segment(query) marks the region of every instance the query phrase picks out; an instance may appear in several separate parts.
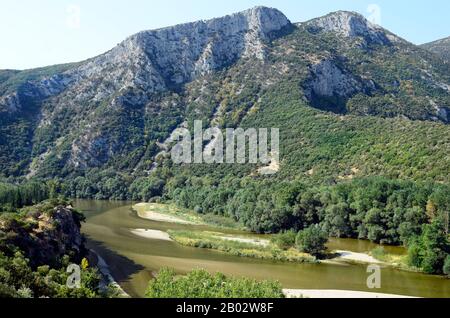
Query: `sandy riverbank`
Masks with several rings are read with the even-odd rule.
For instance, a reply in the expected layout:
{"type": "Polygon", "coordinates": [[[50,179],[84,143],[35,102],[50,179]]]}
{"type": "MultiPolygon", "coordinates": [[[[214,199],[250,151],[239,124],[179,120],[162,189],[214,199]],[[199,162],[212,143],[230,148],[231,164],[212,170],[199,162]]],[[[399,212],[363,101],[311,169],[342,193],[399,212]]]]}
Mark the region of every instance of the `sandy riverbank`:
{"type": "Polygon", "coordinates": [[[338,290],[314,290],[292,289],[283,289],[283,292],[287,298],[322,298],[320,299],[331,298],[335,299],[338,298],[368,299],[383,298],[415,298],[413,297],[399,295],[378,293],[356,291],[338,290]]]}
{"type": "Polygon", "coordinates": [[[195,225],[195,223],[188,221],[178,217],[165,214],[156,212],[154,211],[148,210],[145,208],[149,205],[146,203],[140,203],[133,206],[136,208],[138,216],[141,218],[153,221],[160,222],[173,223],[189,225],[195,225]]]}
{"type": "Polygon", "coordinates": [[[382,264],[382,262],[367,254],[362,253],[358,253],[350,251],[347,251],[337,250],[334,252],[338,254],[341,255],[334,260],[340,260],[356,262],[363,263],[378,264],[382,264]]]}
{"type": "Polygon", "coordinates": [[[149,239],[159,240],[168,241],[173,241],[170,237],[168,233],[161,231],[156,230],[140,229],[134,229],[130,231],[130,232],[135,235],[141,237],[149,239]]]}

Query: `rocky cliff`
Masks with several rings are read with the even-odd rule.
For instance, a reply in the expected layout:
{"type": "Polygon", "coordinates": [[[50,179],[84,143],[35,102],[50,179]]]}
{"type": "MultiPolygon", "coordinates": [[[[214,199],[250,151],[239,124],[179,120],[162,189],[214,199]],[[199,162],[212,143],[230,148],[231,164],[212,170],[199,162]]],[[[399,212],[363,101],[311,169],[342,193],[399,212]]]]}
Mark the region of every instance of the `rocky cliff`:
{"type": "Polygon", "coordinates": [[[59,206],[49,211],[44,211],[43,204],[29,209],[29,212],[19,218],[15,217],[4,217],[0,218],[0,247],[3,253],[10,254],[14,252],[11,247],[20,249],[29,260],[31,265],[35,267],[42,265],[58,265],[64,255],[68,255],[74,260],[80,260],[85,253],[84,239],[80,232],[80,216],[69,207],[59,206]]]}

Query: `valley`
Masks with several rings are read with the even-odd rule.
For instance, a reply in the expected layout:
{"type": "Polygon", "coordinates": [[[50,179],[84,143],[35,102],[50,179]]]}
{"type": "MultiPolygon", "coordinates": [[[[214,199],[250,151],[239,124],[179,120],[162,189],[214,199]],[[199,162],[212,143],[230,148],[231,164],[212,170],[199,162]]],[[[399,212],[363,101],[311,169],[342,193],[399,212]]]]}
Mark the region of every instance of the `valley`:
{"type": "Polygon", "coordinates": [[[95,269],[105,268],[131,297],[185,295],[224,297],[283,297],[282,288],[298,296],[298,289],[324,296],[372,292],[366,285],[368,262],[382,266],[382,284],[378,295],[450,298],[450,71],[448,38],[418,46],[352,11],[337,11],[302,22],[294,22],[278,9],[259,6],[221,17],[138,32],[104,53],[79,62],[25,70],[0,70],[0,287],[0,292],[19,297],[115,297],[114,291],[98,287],[104,278],[95,269]],[[248,148],[235,147],[233,136],[226,163],[205,161],[204,153],[216,154],[215,143],[223,143],[224,131],[271,131],[262,139],[240,136],[248,148]],[[88,284],[77,293],[64,287],[64,268],[71,261],[81,264],[88,284]],[[182,136],[188,144],[187,158],[199,153],[200,159],[183,161],[173,157],[182,136]],[[66,248],[60,238],[48,241],[48,236],[63,235],[66,223],[77,242],[66,248]],[[196,138],[196,124],[217,133],[215,138],[196,138]],[[47,250],[43,260],[35,248],[43,244],[47,250]],[[16,271],[8,269],[13,260],[21,264],[16,271]],[[213,287],[202,291],[202,279],[213,287]],[[253,156],[270,160],[248,160],[253,156]],[[89,255],[90,248],[101,257],[89,255]],[[28,276],[20,277],[22,268],[28,276]]]}
{"type": "MultiPolygon", "coordinates": [[[[374,291],[367,288],[366,283],[367,276],[366,266],[354,264],[319,264],[297,263],[263,260],[229,255],[215,251],[182,246],[173,242],[138,237],[129,232],[132,228],[144,228],[162,231],[175,230],[220,231],[224,232],[223,228],[219,229],[201,225],[189,225],[141,220],[131,208],[132,202],[113,202],[82,200],[76,202],[76,208],[85,213],[88,221],[83,226],[83,232],[88,236],[88,245],[99,253],[107,262],[114,276],[119,283],[131,296],[142,297],[149,281],[161,267],[175,268],[178,273],[185,273],[194,268],[204,268],[212,272],[222,272],[229,275],[253,277],[259,279],[278,279],[286,289],[342,290],[359,291],[421,297],[447,297],[450,290],[450,285],[445,278],[416,273],[401,271],[388,267],[382,268],[382,288],[374,291]]],[[[377,245],[366,241],[335,239],[329,243],[332,249],[350,250],[363,253],[374,249],[377,245]]],[[[391,253],[406,253],[400,248],[386,247],[391,253]]],[[[242,231],[226,230],[231,235],[243,235],[242,231]]]]}

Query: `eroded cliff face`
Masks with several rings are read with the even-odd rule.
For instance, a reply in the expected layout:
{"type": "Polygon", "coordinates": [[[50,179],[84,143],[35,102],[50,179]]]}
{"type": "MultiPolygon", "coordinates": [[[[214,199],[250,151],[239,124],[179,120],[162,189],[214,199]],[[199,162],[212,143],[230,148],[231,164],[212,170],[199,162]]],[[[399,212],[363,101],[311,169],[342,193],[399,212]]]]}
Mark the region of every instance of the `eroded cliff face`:
{"type": "Polygon", "coordinates": [[[44,265],[55,265],[59,264],[61,258],[65,255],[71,256],[73,260],[80,259],[86,252],[84,244],[84,239],[80,231],[80,216],[69,207],[59,206],[50,211],[42,212],[41,207],[34,207],[24,216],[19,218],[0,218],[0,232],[2,252],[9,254],[15,252],[9,247],[14,247],[20,249],[33,267],[44,265]]]}
{"type": "Polygon", "coordinates": [[[311,104],[317,108],[344,113],[346,112],[346,101],[356,94],[361,93],[369,95],[376,90],[375,84],[372,80],[363,79],[340,67],[336,60],[326,59],[310,66],[310,78],[304,85],[305,95],[311,104]]]}

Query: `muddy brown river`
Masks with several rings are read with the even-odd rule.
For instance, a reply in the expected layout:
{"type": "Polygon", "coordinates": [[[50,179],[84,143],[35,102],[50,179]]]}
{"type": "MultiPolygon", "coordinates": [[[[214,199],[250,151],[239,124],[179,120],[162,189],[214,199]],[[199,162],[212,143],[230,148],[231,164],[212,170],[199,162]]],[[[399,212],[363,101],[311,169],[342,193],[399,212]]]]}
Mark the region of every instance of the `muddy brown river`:
{"type": "MultiPolygon", "coordinates": [[[[130,233],[134,229],[148,229],[164,231],[171,229],[214,230],[210,227],[163,223],[140,219],[131,209],[132,202],[116,202],[85,200],[76,200],[75,207],[86,215],[87,220],[81,229],[88,239],[88,245],[103,257],[108,264],[114,277],[127,293],[135,297],[142,297],[152,275],[162,267],[171,267],[181,274],[196,268],[203,268],[213,272],[221,272],[228,275],[252,277],[258,279],[271,279],[280,281],[284,288],[301,289],[330,289],[362,291],[424,297],[450,297],[450,280],[442,277],[402,271],[387,267],[381,270],[381,289],[368,289],[366,282],[369,275],[366,266],[358,265],[302,264],[238,257],[215,251],[181,246],[174,242],[143,238],[130,233]]],[[[329,244],[330,249],[347,250],[357,252],[366,252],[376,248],[376,244],[360,240],[332,239],[329,244]]],[[[399,247],[386,247],[389,252],[401,254],[406,251],[399,247]]],[[[220,229],[223,233],[238,234],[240,232],[220,229]]]]}

